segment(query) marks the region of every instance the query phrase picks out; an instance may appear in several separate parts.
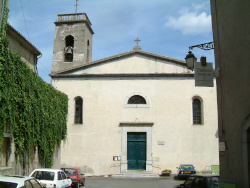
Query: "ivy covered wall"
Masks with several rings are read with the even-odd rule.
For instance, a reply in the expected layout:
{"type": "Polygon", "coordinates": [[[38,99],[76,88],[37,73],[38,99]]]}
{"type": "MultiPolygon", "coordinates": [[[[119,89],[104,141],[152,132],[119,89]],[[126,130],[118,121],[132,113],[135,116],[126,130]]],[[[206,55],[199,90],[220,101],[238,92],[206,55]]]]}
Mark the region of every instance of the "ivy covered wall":
{"type": "Polygon", "coordinates": [[[0,36],[0,149],[2,146],[6,127],[10,127],[10,134],[15,146],[15,155],[16,163],[19,161],[25,169],[27,157],[32,158],[34,153],[34,149],[37,148],[40,162],[46,167],[51,167],[53,163],[53,157],[56,147],[60,147],[61,141],[65,139],[67,134],[67,124],[66,124],[68,109],[68,97],[45,82],[24,63],[21,60],[19,56],[8,49],[8,41],[6,37],[6,28],[8,12],[6,5],[5,6],[0,36]]]}

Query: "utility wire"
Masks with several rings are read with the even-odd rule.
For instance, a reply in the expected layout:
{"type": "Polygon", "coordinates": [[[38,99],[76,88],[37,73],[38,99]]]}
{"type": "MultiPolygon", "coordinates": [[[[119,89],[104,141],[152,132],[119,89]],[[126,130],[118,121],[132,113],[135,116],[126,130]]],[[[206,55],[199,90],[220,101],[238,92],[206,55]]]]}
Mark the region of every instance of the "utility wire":
{"type": "Polygon", "coordinates": [[[21,7],[23,15],[25,25],[27,34],[28,36],[29,42],[30,40],[30,39],[27,27],[26,20],[24,14],[23,6],[22,5],[22,1],[20,0],[21,7]]]}
{"type": "Polygon", "coordinates": [[[39,63],[40,64],[50,73],[51,72],[40,60],[39,63]]]}
{"type": "MultiPolygon", "coordinates": [[[[28,38],[28,39],[31,43],[30,38],[27,26],[25,17],[23,8],[22,3],[22,1],[20,0],[21,7],[23,15],[25,25],[28,38]]],[[[40,60],[40,63],[38,64],[41,64],[48,72],[52,72],[49,70],[48,69],[40,60]]],[[[37,69],[37,71],[38,71],[38,70],[37,69]]]]}

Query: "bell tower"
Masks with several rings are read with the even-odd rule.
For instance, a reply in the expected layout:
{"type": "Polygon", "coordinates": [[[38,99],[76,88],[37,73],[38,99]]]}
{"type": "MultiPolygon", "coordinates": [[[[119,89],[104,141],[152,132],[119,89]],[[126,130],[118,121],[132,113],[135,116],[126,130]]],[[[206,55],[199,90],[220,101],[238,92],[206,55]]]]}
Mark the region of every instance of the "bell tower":
{"type": "Polygon", "coordinates": [[[54,41],[53,54],[52,73],[54,73],[89,63],[92,59],[92,37],[94,33],[91,27],[91,23],[86,14],[87,13],[76,13],[74,14],[59,14],[58,19],[55,23],[55,34],[54,41]]]}

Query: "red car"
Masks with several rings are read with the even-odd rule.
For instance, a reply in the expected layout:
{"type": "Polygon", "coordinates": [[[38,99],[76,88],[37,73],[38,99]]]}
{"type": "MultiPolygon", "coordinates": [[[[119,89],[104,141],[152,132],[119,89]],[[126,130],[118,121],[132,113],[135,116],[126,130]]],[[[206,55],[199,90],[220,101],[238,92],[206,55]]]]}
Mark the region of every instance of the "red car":
{"type": "Polygon", "coordinates": [[[66,167],[62,167],[64,168],[61,168],[65,173],[67,176],[68,177],[72,180],[72,186],[75,187],[79,188],[80,184],[83,186],[85,185],[85,178],[84,174],[80,169],[76,168],[66,167]]]}

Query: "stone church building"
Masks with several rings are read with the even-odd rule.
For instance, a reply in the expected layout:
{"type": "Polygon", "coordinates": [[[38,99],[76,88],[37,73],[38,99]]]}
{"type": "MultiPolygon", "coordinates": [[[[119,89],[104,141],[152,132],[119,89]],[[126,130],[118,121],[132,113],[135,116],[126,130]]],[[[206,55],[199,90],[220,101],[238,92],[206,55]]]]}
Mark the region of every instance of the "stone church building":
{"type": "Polygon", "coordinates": [[[74,167],[79,167],[88,175],[108,175],[140,170],[149,172],[153,174],[158,174],[164,169],[170,169],[176,174],[176,167],[184,163],[193,164],[198,172],[209,170],[212,165],[219,165],[217,132],[218,126],[217,115],[216,87],[195,87],[194,80],[194,72],[188,69],[185,61],[144,51],[138,44],[130,51],[95,61],[91,61],[92,57],[92,40],[93,32],[90,21],[85,13],[77,13],[75,14],[64,14],[58,15],[58,19],[55,23],[55,32],[52,71],[50,75],[52,79],[52,85],[57,89],[67,94],[69,99],[68,114],[68,132],[67,139],[61,149],[61,166],[74,167]]]}

